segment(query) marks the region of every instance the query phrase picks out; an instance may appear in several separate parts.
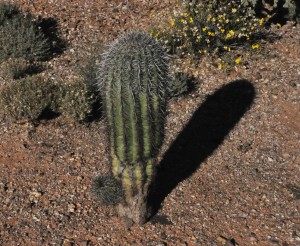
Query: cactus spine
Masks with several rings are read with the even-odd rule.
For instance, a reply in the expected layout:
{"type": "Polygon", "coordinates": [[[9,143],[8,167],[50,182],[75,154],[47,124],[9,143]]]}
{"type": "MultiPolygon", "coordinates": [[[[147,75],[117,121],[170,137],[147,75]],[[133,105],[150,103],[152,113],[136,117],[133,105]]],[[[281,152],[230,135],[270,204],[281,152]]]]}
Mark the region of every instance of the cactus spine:
{"type": "Polygon", "coordinates": [[[104,101],[105,113],[108,125],[110,137],[110,147],[112,162],[112,172],[115,177],[121,181],[125,194],[124,203],[119,206],[119,213],[135,222],[144,223],[146,218],[146,198],[149,185],[154,175],[154,167],[156,156],[160,148],[163,141],[163,133],[168,86],[170,80],[169,71],[169,60],[165,53],[164,49],[152,38],[146,34],[141,32],[127,32],[115,41],[104,55],[99,74],[99,86],[104,101]]]}

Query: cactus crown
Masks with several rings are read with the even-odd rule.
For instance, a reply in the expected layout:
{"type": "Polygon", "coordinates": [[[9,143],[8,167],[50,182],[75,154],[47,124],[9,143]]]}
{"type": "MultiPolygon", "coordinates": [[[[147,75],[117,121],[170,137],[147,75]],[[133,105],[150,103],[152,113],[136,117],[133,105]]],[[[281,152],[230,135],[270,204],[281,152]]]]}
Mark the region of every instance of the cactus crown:
{"type": "Polygon", "coordinates": [[[170,79],[169,72],[169,59],[166,55],[164,50],[153,38],[142,32],[128,32],[123,35],[113,43],[103,57],[99,75],[99,87],[102,93],[106,115],[110,132],[110,139],[112,155],[116,157],[120,162],[126,165],[132,165],[139,162],[144,162],[156,155],[161,145],[163,137],[163,127],[165,112],[168,84],[170,79]]]}
{"type": "MultiPolygon", "coordinates": [[[[123,83],[128,83],[136,93],[143,92],[161,93],[164,94],[168,85],[169,79],[169,58],[166,54],[164,48],[157,43],[152,37],[143,32],[127,32],[120,37],[109,47],[108,51],[103,54],[98,85],[100,88],[102,93],[105,92],[105,87],[110,83],[108,79],[113,76],[112,72],[118,70],[123,70],[120,75],[123,83]],[[132,78],[137,75],[138,77],[138,81],[132,78]],[[133,72],[139,72],[136,74],[133,72]],[[158,78],[155,76],[161,76],[158,78]]],[[[114,84],[118,83],[115,79],[114,84]]]]}

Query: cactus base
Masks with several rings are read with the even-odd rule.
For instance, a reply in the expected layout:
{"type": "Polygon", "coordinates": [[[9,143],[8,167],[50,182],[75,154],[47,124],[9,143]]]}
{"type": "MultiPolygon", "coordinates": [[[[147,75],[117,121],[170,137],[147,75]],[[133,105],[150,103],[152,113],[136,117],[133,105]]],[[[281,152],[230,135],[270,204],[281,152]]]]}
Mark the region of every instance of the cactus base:
{"type": "Polygon", "coordinates": [[[125,202],[118,205],[118,212],[119,216],[124,218],[127,225],[129,227],[136,223],[141,225],[147,222],[149,215],[147,205],[147,196],[141,192],[140,192],[134,196],[128,197],[125,202]]]}

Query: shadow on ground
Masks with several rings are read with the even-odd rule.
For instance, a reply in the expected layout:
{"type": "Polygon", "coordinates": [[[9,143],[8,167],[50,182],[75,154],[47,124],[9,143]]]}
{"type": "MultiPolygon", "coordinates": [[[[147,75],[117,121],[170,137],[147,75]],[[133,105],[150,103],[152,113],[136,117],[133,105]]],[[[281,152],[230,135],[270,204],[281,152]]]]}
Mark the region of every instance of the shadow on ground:
{"type": "Polygon", "coordinates": [[[51,57],[49,58],[52,58],[63,53],[66,49],[67,45],[66,41],[62,39],[59,35],[59,30],[57,21],[53,18],[40,18],[39,21],[39,25],[41,28],[45,36],[49,41],[51,45],[51,51],[50,49],[51,57]]]}
{"type": "Polygon", "coordinates": [[[151,187],[148,199],[148,204],[151,209],[153,216],[157,213],[166,196],[181,182],[193,174],[199,167],[218,147],[251,106],[255,96],[255,90],[252,84],[245,80],[238,80],[224,86],[218,90],[212,95],[208,97],[204,103],[200,106],[186,126],[166,152],[161,162],[158,166],[156,179],[153,186],[151,187]]]}

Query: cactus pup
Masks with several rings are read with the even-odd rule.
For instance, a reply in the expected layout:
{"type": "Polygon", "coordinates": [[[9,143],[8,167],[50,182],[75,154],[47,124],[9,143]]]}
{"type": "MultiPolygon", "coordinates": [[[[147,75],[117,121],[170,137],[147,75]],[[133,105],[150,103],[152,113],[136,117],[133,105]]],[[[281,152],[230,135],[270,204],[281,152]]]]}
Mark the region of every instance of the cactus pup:
{"type": "Polygon", "coordinates": [[[163,141],[168,84],[170,80],[169,69],[169,59],[164,50],[154,39],[145,33],[131,31],[122,35],[108,48],[107,52],[103,54],[103,59],[100,67],[98,85],[103,98],[104,110],[110,137],[111,170],[114,177],[121,182],[124,193],[123,201],[118,206],[118,211],[121,216],[132,222],[143,224],[147,218],[147,197],[149,186],[154,177],[154,167],[157,155],[163,141]]]}

